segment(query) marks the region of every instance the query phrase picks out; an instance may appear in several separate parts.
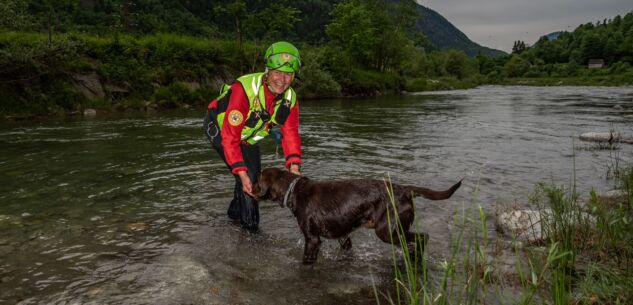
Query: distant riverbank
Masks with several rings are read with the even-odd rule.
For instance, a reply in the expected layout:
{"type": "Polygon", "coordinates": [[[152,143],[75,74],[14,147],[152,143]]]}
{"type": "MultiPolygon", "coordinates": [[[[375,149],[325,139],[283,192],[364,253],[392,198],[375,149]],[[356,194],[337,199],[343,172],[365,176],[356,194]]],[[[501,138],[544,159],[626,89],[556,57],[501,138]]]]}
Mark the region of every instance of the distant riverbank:
{"type": "Polygon", "coordinates": [[[553,78],[549,77],[539,78],[507,78],[502,81],[501,84],[506,85],[516,85],[539,86],[610,86],[614,87],[619,86],[633,86],[633,75],[602,75],[604,76],[580,77],[553,78]]]}
{"type": "MultiPolygon", "coordinates": [[[[233,41],[217,40],[171,34],[158,34],[142,36],[123,35],[97,36],[80,33],[58,34],[51,36],[42,33],[20,32],[0,32],[0,46],[4,52],[0,60],[0,117],[17,119],[53,115],[83,114],[86,109],[95,109],[108,112],[121,111],[150,111],[163,109],[200,108],[214,98],[223,83],[232,82],[238,75],[263,70],[260,58],[265,48],[264,44],[244,43],[241,48],[233,41]]],[[[415,54],[416,58],[401,59],[414,62],[415,66],[407,66],[398,72],[387,69],[380,71],[353,68],[344,71],[333,66],[329,58],[331,50],[304,45],[300,47],[304,62],[300,77],[294,85],[302,99],[373,96],[409,92],[474,88],[486,84],[551,86],[556,85],[588,85],[611,86],[633,85],[633,76],[627,67],[616,67],[594,70],[577,70],[580,76],[512,78],[495,71],[484,74],[479,72],[488,60],[484,57],[468,58],[460,51],[449,51],[415,54]]]]}

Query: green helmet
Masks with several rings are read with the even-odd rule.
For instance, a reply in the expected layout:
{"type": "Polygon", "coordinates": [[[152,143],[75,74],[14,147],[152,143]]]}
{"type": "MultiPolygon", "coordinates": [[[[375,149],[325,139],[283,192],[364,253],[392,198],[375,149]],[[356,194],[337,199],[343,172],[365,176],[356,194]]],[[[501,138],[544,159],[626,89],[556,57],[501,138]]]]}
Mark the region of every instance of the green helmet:
{"type": "Polygon", "coordinates": [[[272,44],[266,51],[264,56],[266,67],[273,70],[277,70],[292,73],[298,73],[301,67],[301,62],[298,49],[290,43],[284,41],[280,41],[272,44]]]}

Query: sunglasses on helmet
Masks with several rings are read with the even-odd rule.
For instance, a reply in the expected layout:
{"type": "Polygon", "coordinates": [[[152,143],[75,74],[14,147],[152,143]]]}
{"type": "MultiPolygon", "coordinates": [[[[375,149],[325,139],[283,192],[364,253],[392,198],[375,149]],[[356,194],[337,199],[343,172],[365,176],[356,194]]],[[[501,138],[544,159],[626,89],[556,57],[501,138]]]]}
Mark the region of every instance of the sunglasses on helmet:
{"type": "Polygon", "coordinates": [[[293,55],[288,53],[278,53],[280,54],[275,54],[268,57],[266,65],[271,69],[276,70],[287,70],[282,68],[288,66],[294,71],[286,71],[284,72],[298,72],[301,67],[301,63],[299,59],[293,55]]]}

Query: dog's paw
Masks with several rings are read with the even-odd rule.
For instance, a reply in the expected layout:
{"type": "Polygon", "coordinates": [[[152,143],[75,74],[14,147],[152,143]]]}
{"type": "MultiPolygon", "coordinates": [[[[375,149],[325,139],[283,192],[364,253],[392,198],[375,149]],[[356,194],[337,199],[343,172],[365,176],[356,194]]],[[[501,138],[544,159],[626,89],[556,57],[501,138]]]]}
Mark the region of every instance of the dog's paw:
{"type": "Polygon", "coordinates": [[[303,264],[308,265],[314,264],[316,261],[316,257],[314,257],[304,256],[303,260],[303,264]]]}

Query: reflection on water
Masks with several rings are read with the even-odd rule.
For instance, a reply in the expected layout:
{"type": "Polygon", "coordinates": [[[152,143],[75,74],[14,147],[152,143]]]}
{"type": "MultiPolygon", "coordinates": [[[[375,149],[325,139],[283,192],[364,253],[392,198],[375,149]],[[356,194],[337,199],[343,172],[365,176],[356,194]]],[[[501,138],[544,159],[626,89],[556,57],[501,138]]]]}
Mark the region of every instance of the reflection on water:
{"type": "MultiPolygon", "coordinates": [[[[392,275],[390,249],[366,229],[353,234],[353,252],[340,251],[336,242],[325,242],[318,264],[309,267],[301,264],[303,241],[291,212],[268,202],[261,203],[261,234],[246,234],[226,220],[225,211],[232,194],[233,178],[208,146],[200,128],[202,113],[189,112],[144,116],[0,126],[0,303],[42,304],[46,303],[147,304],[365,304],[374,301],[373,286],[388,287],[392,275]]],[[[443,188],[466,176],[464,185],[451,200],[440,202],[416,200],[419,229],[430,232],[430,260],[443,261],[448,252],[453,215],[463,207],[473,204],[473,190],[479,184],[478,204],[491,214],[496,203],[516,200],[518,204],[528,204],[525,198],[539,180],[568,185],[573,174],[574,146],[588,146],[572,139],[583,132],[616,130],[630,137],[633,133],[633,88],[576,88],[484,87],[476,89],[364,100],[309,101],[302,103],[301,130],[304,147],[304,175],[317,179],[334,179],[369,177],[382,179],[389,175],[395,182],[443,188]]],[[[612,189],[612,182],[603,178],[616,157],[629,164],[633,156],[633,146],[624,144],[616,151],[582,149],[575,152],[577,186],[584,193],[592,187],[602,190],[612,189]]],[[[283,161],[274,159],[274,143],[263,143],[263,166],[280,166],[283,161]]]]}

